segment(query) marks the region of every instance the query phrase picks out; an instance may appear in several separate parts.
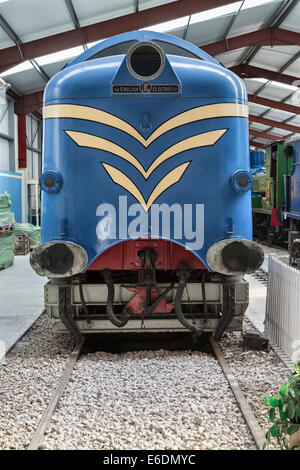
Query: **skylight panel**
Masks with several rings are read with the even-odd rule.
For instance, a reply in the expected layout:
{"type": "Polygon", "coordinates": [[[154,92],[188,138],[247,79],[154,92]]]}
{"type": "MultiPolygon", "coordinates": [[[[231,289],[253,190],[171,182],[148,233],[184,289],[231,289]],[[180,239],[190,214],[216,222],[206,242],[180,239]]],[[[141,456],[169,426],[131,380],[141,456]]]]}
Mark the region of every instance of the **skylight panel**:
{"type": "Polygon", "coordinates": [[[283,88],[291,91],[295,91],[299,90],[299,87],[283,83],[275,81],[273,81],[272,80],[271,85],[275,86],[279,88],[283,88]]]}
{"type": "Polygon", "coordinates": [[[233,3],[224,6],[215,8],[192,15],[191,18],[190,24],[198,23],[201,22],[213,19],[234,13],[239,9],[242,3],[241,1],[233,3]]]}
{"type": "Polygon", "coordinates": [[[36,58],[35,59],[37,63],[41,66],[69,59],[76,56],[80,55],[84,50],[82,46],[77,46],[79,47],[76,47],[57,52],[36,58]]]}
{"type": "Polygon", "coordinates": [[[279,1],[277,0],[245,0],[245,2],[242,8],[242,10],[259,6],[269,3],[273,3],[279,1]]]}
{"type": "Polygon", "coordinates": [[[141,29],[142,30],[149,30],[157,32],[164,32],[177,29],[183,27],[187,25],[189,17],[185,16],[186,17],[181,17],[174,20],[169,21],[141,29]]]}
{"type": "Polygon", "coordinates": [[[101,39],[103,40],[94,41],[96,42],[87,43],[86,45],[88,49],[96,45],[105,40],[106,39],[101,39]]]}
{"type": "Polygon", "coordinates": [[[16,66],[11,68],[4,72],[0,74],[1,77],[3,77],[17,73],[34,68],[30,62],[31,61],[26,61],[21,63],[16,66]]]}

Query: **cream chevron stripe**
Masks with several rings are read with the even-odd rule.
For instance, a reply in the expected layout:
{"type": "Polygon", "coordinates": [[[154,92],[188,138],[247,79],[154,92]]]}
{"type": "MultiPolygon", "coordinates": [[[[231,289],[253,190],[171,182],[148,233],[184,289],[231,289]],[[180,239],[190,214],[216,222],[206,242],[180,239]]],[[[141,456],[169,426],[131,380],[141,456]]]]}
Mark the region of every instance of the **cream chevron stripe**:
{"type": "Polygon", "coordinates": [[[147,179],[151,173],[162,163],[168,159],[184,151],[205,146],[212,146],[223,136],[227,129],[220,129],[196,135],[183,140],[175,144],[162,153],[156,158],[148,169],[146,173],[147,173],[147,179]]]}
{"type": "Polygon", "coordinates": [[[217,103],[217,104],[202,106],[188,110],[173,117],[158,127],[149,137],[146,141],[147,145],[146,146],[150,145],[156,139],[170,130],[192,122],[211,118],[230,117],[244,117],[248,118],[248,106],[243,104],[233,103],[217,103]]]}
{"type": "Polygon", "coordinates": [[[159,182],[150,195],[147,201],[144,198],[140,191],[137,187],[132,181],[129,177],[116,168],[110,165],[103,163],[102,164],[105,169],[111,178],[113,182],[119,185],[125,189],[134,196],[136,200],[140,203],[146,212],[147,212],[156,199],[167,189],[171,186],[178,182],[187,168],[191,162],[187,162],[180,165],[171,171],[159,182]]]}
{"type": "Polygon", "coordinates": [[[87,120],[107,125],[118,129],[130,135],[144,145],[145,140],[136,129],[125,121],[109,113],[96,108],[79,105],[58,104],[60,105],[48,105],[43,108],[43,119],[56,118],[67,118],[87,120]]]}
{"type": "Polygon", "coordinates": [[[130,153],[118,145],[108,140],[97,136],[76,131],[64,130],[77,145],[85,147],[94,148],[108,152],[118,156],[132,164],[142,175],[146,180],[158,166],[170,158],[184,151],[205,146],[212,146],[223,136],[227,129],[220,129],[211,131],[193,136],[183,140],[173,145],[163,152],[155,159],[147,170],[145,170],[139,161],[130,153]]]}
{"type": "Polygon", "coordinates": [[[59,118],[66,118],[79,119],[91,121],[106,125],[120,130],[130,135],[138,141],[145,147],[147,147],[160,136],[171,130],[186,124],[206,119],[228,117],[237,117],[248,118],[248,106],[244,104],[234,103],[217,103],[213,104],[200,106],[183,112],[169,119],[162,124],[146,139],[131,125],[122,119],[110,113],[91,107],[79,105],[61,104],[44,106],[43,111],[43,115],[44,119],[59,118]]]}
{"type": "Polygon", "coordinates": [[[106,139],[90,134],[74,131],[65,130],[66,134],[78,145],[81,147],[87,147],[105,151],[116,155],[132,164],[144,177],[146,180],[146,171],[137,159],[130,153],[123,148],[116,144],[106,139]]]}

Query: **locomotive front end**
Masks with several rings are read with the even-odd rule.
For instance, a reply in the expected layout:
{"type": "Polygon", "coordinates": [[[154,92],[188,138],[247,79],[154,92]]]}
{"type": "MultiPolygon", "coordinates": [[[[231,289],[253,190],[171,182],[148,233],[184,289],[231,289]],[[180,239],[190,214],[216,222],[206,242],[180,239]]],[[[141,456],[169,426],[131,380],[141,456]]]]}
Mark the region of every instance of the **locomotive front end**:
{"type": "Polygon", "coordinates": [[[121,35],[102,42],[85,52],[54,77],[47,86],[44,99],[44,162],[41,183],[42,193],[42,244],[32,253],[31,262],[37,273],[51,278],[45,288],[45,304],[57,331],[70,330],[78,342],[82,333],[118,331],[192,331],[197,334],[214,330],[217,340],[227,328],[242,329],[242,317],[248,305],[248,285],[242,275],[255,271],[263,261],[262,248],[252,241],[251,208],[251,188],[253,179],[249,169],[248,114],[245,87],[240,79],[198,48],[177,38],[149,31],[141,31],[121,35]]]}

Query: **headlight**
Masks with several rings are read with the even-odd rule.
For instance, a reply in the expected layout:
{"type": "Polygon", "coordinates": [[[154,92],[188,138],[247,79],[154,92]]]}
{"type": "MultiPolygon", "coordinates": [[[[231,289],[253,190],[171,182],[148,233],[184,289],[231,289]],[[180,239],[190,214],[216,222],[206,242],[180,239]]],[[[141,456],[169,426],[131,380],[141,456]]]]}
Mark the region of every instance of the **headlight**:
{"type": "Polygon", "coordinates": [[[252,188],[253,182],[253,177],[250,172],[249,172],[245,170],[240,170],[236,172],[231,176],[231,184],[233,188],[236,192],[243,192],[247,191],[252,188]]]}
{"type": "Polygon", "coordinates": [[[264,253],[260,245],[252,241],[241,238],[234,239],[229,239],[223,240],[211,246],[208,251],[206,256],[207,262],[211,269],[222,274],[233,275],[241,275],[255,272],[262,264],[264,260],[264,253]]]}
{"type": "Polygon", "coordinates": [[[41,175],[40,180],[41,189],[46,192],[51,193],[55,193],[59,192],[63,184],[63,180],[61,175],[58,172],[49,170],[45,172],[41,175]]]}
{"type": "Polygon", "coordinates": [[[88,258],[86,251],[78,245],[69,242],[59,241],[50,242],[37,246],[32,252],[30,258],[30,263],[32,267],[40,276],[55,277],[55,278],[72,276],[81,272],[87,264],[88,258]]]}

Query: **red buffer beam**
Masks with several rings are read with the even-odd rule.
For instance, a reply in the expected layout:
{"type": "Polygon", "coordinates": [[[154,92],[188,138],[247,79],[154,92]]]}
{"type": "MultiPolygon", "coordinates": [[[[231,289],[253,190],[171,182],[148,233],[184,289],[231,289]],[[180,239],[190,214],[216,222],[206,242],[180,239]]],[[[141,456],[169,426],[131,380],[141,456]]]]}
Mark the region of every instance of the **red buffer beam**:
{"type": "Polygon", "coordinates": [[[126,15],[54,35],[23,43],[20,47],[15,46],[0,50],[0,63],[2,72],[15,65],[27,60],[66,49],[114,36],[118,34],[143,28],[189,15],[222,6],[232,3],[232,0],[191,0],[178,0],[170,3],[151,8],[126,15]],[[19,49],[21,49],[23,55],[22,59],[19,49]]]}

